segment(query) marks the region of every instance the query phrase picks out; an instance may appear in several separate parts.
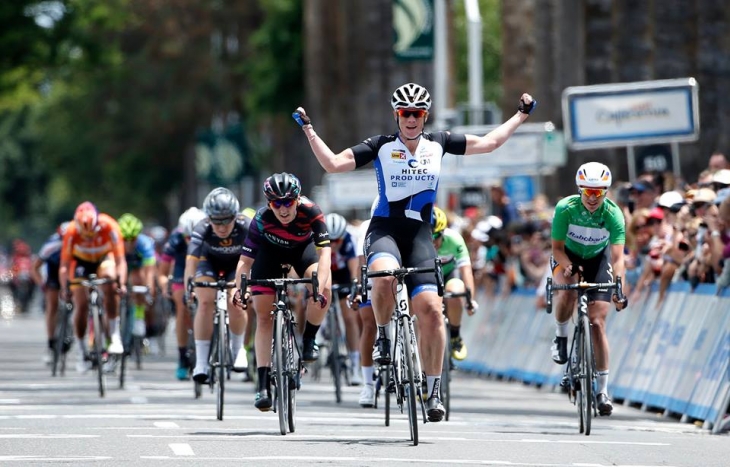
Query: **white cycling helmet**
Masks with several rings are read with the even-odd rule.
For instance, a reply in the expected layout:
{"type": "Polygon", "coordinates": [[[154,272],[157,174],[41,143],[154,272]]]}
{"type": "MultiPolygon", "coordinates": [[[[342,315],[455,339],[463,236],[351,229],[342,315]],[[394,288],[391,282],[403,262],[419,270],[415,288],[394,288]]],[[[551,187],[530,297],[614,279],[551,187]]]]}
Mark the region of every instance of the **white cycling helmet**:
{"type": "Polygon", "coordinates": [[[429,110],[431,106],[431,98],[429,93],[423,86],[413,83],[408,83],[397,88],[392,95],[391,104],[394,110],[406,108],[411,108],[429,110]]]}
{"type": "Polygon", "coordinates": [[[606,165],[596,162],[591,162],[581,165],[576,174],[575,182],[578,187],[595,188],[600,188],[609,189],[612,183],[612,177],[610,169],[606,165]]]}
{"type": "Polygon", "coordinates": [[[345,236],[346,231],[347,223],[346,219],[341,215],[336,213],[331,213],[326,216],[326,223],[329,235],[331,240],[337,240],[345,236]]]}
{"type": "Polygon", "coordinates": [[[178,227],[186,237],[190,237],[194,228],[199,222],[207,217],[205,213],[200,209],[196,207],[192,207],[187,210],[179,217],[178,227]]]}

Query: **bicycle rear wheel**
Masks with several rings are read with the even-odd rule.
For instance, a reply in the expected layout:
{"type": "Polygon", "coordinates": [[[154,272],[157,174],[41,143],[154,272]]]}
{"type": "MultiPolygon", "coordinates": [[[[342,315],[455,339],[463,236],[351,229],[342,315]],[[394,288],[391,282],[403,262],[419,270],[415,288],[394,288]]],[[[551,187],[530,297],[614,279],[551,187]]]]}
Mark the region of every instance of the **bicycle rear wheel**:
{"type": "Polygon", "coordinates": [[[100,397],[104,397],[106,390],[106,376],[104,370],[103,351],[104,353],[104,338],[105,334],[102,322],[100,304],[96,303],[91,307],[91,311],[93,314],[93,330],[94,334],[93,345],[93,351],[96,361],[97,378],[99,393],[100,397]]]}
{"type": "Polygon", "coordinates": [[[391,365],[384,366],[386,367],[381,367],[380,373],[381,383],[381,388],[383,391],[385,402],[385,427],[390,425],[391,397],[390,389],[391,383],[391,365]]]}
{"type": "Polygon", "coordinates": [[[593,403],[592,384],[593,366],[590,323],[588,317],[584,315],[580,322],[581,329],[580,352],[580,385],[581,383],[579,404],[581,415],[583,432],[586,436],[590,435],[591,427],[591,420],[593,413],[593,403]]]}
{"type": "Polygon", "coordinates": [[[222,316],[218,320],[216,332],[218,336],[217,343],[217,367],[214,368],[217,373],[217,416],[218,420],[223,420],[224,404],[224,397],[227,362],[226,364],[228,349],[228,342],[225,322],[222,316]]]}
{"type": "Polygon", "coordinates": [[[274,362],[276,393],[276,407],[279,423],[280,432],[283,436],[287,433],[288,411],[288,382],[285,374],[284,351],[283,353],[284,339],[284,318],[281,310],[277,310],[275,315],[274,344],[274,362]]]}
{"type": "MultiPolygon", "coordinates": [[[[450,340],[450,327],[447,321],[445,319],[446,338],[444,350],[444,354],[440,384],[440,397],[445,409],[445,420],[448,421],[450,414],[450,362],[452,350],[450,340]]],[[[424,396],[428,399],[428,393],[424,396]]]]}
{"type": "Polygon", "coordinates": [[[418,419],[416,405],[416,397],[417,397],[415,380],[414,362],[415,356],[413,347],[410,340],[412,322],[408,318],[404,318],[404,323],[401,328],[403,344],[404,357],[402,362],[405,366],[404,370],[407,379],[405,387],[404,396],[407,401],[410,433],[414,446],[418,445],[418,419]]]}

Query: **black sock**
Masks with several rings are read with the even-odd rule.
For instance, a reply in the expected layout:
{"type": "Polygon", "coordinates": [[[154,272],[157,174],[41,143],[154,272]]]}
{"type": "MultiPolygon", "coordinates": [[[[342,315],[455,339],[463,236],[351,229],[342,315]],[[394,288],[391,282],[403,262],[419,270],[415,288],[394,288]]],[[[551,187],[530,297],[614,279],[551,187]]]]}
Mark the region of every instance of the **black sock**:
{"type": "Polygon", "coordinates": [[[382,325],[377,325],[378,333],[378,338],[381,339],[387,339],[386,326],[388,325],[380,326],[382,325]]]}
{"type": "Polygon", "coordinates": [[[187,363],[187,348],[185,347],[178,347],[179,357],[179,364],[183,364],[187,363]]]}
{"type": "Polygon", "coordinates": [[[303,334],[303,339],[309,339],[314,340],[320,327],[320,325],[315,325],[311,323],[308,321],[306,321],[305,328],[303,334]]]}
{"type": "Polygon", "coordinates": [[[52,339],[48,339],[48,347],[50,350],[54,350],[55,346],[55,338],[50,338],[52,339]]]}
{"type": "Polygon", "coordinates": [[[450,328],[450,336],[452,339],[460,337],[460,326],[455,326],[451,325],[450,328]]]}
{"type": "Polygon", "coordinates": [[[270,372],[269,374],[270,368],[268,367],[257,367],[258,379],[258,388],[259,392],[265,391],[269,392],[269,386],[270,388],[269,380],[270,372]]]}

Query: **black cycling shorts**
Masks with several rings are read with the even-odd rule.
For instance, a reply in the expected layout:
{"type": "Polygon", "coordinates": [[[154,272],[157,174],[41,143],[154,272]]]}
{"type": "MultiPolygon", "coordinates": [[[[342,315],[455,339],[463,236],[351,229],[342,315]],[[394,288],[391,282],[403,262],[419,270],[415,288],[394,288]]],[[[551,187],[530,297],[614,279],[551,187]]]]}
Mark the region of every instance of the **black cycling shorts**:
{"type": "MultiPolygon", "coordinates": [[[[606,247],[604,250],[594,257],[586,259],[580,257],[566,248],[565,251],[574,266],[574,272],[576,267],[581,266],[583,270],[582,275],[583,279],[587,282],[598,282],[596,283],[614,282],[612,266],[610,259],[610,248],[606,247]]],[[[588,292],[588,297],[589,301],[598,301],[611,302],[612,293],[607,289],[595,289],[588,292]]],[[[552,256],[550,257],[551,270],[555,270],[557,263],[552,256]]]]}
{"type": "MultiPolygon", "coordinates": [[[[303,245],[292,248],[284,248],[273,245],[265,245],[259,248],[255,261],[252,267],[251,274],[251,279],[273,279],[282,277],[282,264],[290,264],[299,277],[303,277],[307,269],[312,265],[318,263],[319,258],[314,242],[310,242],[303,245]]],[[[274,288],[264,288],[260,286],[256,286],[252,288],[252,294],[257,295],[266,293],[263,289],[270,290],[269,294],[274,292],[274,288]]]]}
{"type": "MultiPolygon", "coordinates": [[[[431,228],[430,224],[417,220],[405,218],[394,218],[372,217],[365,240],[365,250],[368,266],[375,259],[382,255],[389,255],[395,258],[402,267],[433,267],[436,256],[436,251],[433,245],[431,228]]],[[[424,290],[436,291],[436,277],[434,273],[421,273],[407,276],[405,280],[411,297],[424,290]]]]}

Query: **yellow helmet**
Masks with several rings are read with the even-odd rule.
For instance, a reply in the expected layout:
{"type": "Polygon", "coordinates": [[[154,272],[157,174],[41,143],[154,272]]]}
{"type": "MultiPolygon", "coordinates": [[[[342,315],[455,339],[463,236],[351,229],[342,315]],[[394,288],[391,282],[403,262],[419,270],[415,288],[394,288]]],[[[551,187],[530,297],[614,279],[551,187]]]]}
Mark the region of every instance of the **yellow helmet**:
{"type": "Polygon", "coordinates": [[[433,234],[438,234],[444,231],[448,224],[448,220],[446,215],[444,211],[437,207],[433,208],[432,218],[433,234]]]}

